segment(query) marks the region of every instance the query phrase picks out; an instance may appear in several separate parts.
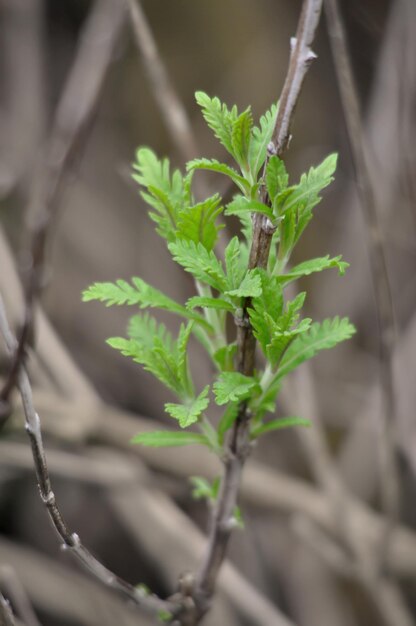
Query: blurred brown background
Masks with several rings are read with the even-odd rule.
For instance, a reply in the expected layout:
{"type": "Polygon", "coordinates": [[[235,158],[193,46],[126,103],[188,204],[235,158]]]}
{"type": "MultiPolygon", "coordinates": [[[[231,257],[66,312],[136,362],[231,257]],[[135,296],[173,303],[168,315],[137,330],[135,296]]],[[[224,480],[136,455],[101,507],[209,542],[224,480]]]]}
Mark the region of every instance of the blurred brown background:
{"type": "MultiPolygon", "coordinates": [[[[134,583],[143,582],[163,595],[173,592],[178,573],[193,568],[203,545],[194,525],[206,530],[205,505],[192,501],[186,475],[219,473],[214,461],[193,451],[146,451],[130,448],[127,441],[136,432],[164,421],[162,403],[172,398],[149,375],[105,345],[106,337],[122,334],[131,311],[81,303],[80,292],[93,281],[140,276],[181,302],[193,291],[192,281],[170,262],[129,173],[136,146],[148,145],[183,168],[184,156],[165,125],[143,58],[136,48],[131,20],[121,0],[105,11],[121,24],[96,107],[57,208],[50,235],[42,304],[36,328],[36,347],[29,362],[38,410],[42,416],[54,487],[70,525],[108,566],[134,583]]],[[[354,500],[355,521],[365,549],[377,552],[382,486],[378,454],[380,443],[379,327],[370,270],[368,236],[358,200],[348,139],[324,18],[314,48],[319,57],[308,75],[297,110],[286,164],[293,178],[334,150],[339,153],[338,173],[297,250],[296,262],[317,256],[342,254],[351,266],[343,279],[330,272],[308,279],[307,313],[317,320],[337,314],[349,316],[359,330],[353,341],[317,358],[307,375],[310,395],[305,397],[305,380],[284,394],[278,415],[309,411],[323,429],[324,455],[337,469],[354,500]]],[[[386,557],[386,577],[407,608],[407,623],[416,623],[416,512],[414,507],[416,444],[414,353],[416,347],[415,286],[416,183],[416,3],[412,0],[343,0],[341,6],[362,108],[395,313],[394,366],[394,443],[402,499],[386,557]]],[[[274,604],[300,626],[364,626],[384,624],[383,607],[369,591],[358,574],[332,562],[325,542],[349,557],[333,523],[331,498],[309,459],[303,435],[285,431],[260,443],[249,466],[242,502],[247,528],[233,537],[230,557],[238,569],[226,573],[218,605],[205,623],[220,626],[271,624],[267,611],[274,604]],[[251,597],[245,583],[249,580],[261,596],[251,597]]],[[[25,278],[28,240],[38,207],[32,200],[58,105],[93,12],[112,0],[0,0],[0,288],[15,330],[22,319],[23,303],[16,271],[25,278]]],[[[224,157],[198,112],[193,95],[198,88],[242,108],[251,103],[256,119],[278,98],[287,68],[290,38],[294,33],[301,3],[288,0],[226,1],[146,0],[142,4],[170,78],[188,114],[195,137],[197,156],[224,157]]],[[[44,626],[151,624],[93,582],[58,549],[36,489],[18,398],[12,420],[0,438],[0,590],[10,585],[10,567],[21,582],[44,626]]],[[[193,361],[195,379],[202,384],[210,374],[209,365],[196,350],[193,361]]],[[[82,83],[72,104],[76,112],[83,95],[82,83]]],[[[0,373],[6,374],[8,361],[0,351],[0,373]]],[[[207,175],[206,186],[224,183],[207,175]]],[[[161,316],[174,329],[177,321],[161,316]]]]}

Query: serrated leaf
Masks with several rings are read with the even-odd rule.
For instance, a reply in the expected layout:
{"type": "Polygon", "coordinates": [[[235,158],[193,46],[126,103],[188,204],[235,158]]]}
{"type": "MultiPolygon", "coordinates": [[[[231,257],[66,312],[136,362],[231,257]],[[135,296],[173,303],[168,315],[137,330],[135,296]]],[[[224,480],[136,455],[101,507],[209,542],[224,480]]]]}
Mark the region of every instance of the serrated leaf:
{"type": "Polygon", "coordinates": [[[246,376],[238,372],[222,372],[214,384],[213,389],[216,398],[216,402],[219,406],[230,402],[237,401],[248,398],[253,392],[258,392],[259,386],[257,382],[254,378],[246,376]]]}
{"type": "Polygon", "coordinates": [[[232,180],[241,191],[242,193],[246,193],[250,191],[250,184],[245,178],[241,176],[231,167],[214,159],[198,158],[200,159],[195,159],[187,163],[187,170],[191,172],[197,169],[211,171],[225,175],[232,180]]]}
{"type": "Polygon", "coordinates": [[[317,168],[312,167],[307,174],[303,174],[298,185],[289,188],[277,196],[274,203],[278,214],[284,216],[281,227],[281,242],[284,239],[285,252],[289,251],[299,239],[303,231],[312,217],[312,210],[321,200],[320,193],[333,179],[333,174],[336,168],[337,156],[335,153],[327,157],[317,168]],[[285,232],[289,229],[291,232],[285,232]]]}
{"type": "Polygon", "coordinates": [[[142,198],[155,210],[149,215],[158,225],[157,232],[168,241],[174,241],[178,211],[182,206],[188,195],[189,190],[185,189],[183,177],[178,170],[174,171],[171,177],[169,159],[159,160],[152,150],[142,147],[136,152],[136,160],[133,164],[134,173],[133,178],[142,187],[148,191],[141,191],[142,198]]]}
{"type": "Polygon", "coordinates": [[[98,300],[106,303],[106,306],[119,305],[137,305],[142,309],[150,307],[166,310],[186,318],[194,320],[209,328],[211,327],[201,316],[189,310],[184,306],[178,303],[147,283],[139,277],[133,277],[132,280],[133,285],[123,280],[118,280],[114,283],[107,282],[99,283],[95,283],[83,292],[82,299],[85,301],[98,300]]]}
{"type": "Polygon", "coordinates": [[[233,289],[225,291],[225,294],[234,297],[257,297],[261,295],[262,286],[261,285],[261,280],[259,275],[257,269],[248,270],[238,288],[233,289]]]}
{"type": "Polygon", "coordinates": [[[221,371],[233,371],[233,360],[235,355],[237,351],[237,345],[235,341],[233,343],[223,346],[216,351],[213,355],[214,361],[218,364],[221,371]]]}
{"type": "Polygon", "coordinates": [[[297,337],[290,346],[282,358],[278,372],[279,380],[305,361],[311,358],[318,352],[324,349],[328,349],[345,340],[349,339],[356,331],[353,325],[349,322],[348,318],[340,319],[338,316],[332,319],[327,319],[320,323],[314,323],[307,332],[297,337]]]}
{"type": "Polygon", "coordinates": [[[265,354],[267,346],[270,342],[275,323],[283,313],[283,292],[277,277],[269,276],[263,271],[259,272],[262,290],[260,295],[252,300],[249,311],[250,321],[253,328],[254,335],[262,347],[265,354]]]}
{"type": "Polygon", "coordinates": [[[251,135],[251,131],[253,124],[253,120],[250,106],[245,111],[241,113],[233,123],[232,128],[231,140],[233,151],[233,155],[237,162],[243,170],[247,168],[249,150],[251,135]]]}
{"type": "Polygon", "coordinates": [[[287,283],[305,276],[331,268],[337,268],[340,276],[345,274],[346,268],[349,268],[349,263],[342,261],[342,256],[331,258],[327,254],[326,256],[309,260],[295,266],[285,274],[278,276],[280,282],[287,283]]]}
{"type": "Polygon", "coordinates": [[[195,278],[221,292],[225,291],[227,284],[226,279],[222,265],[215,255],[213,251],[207,251],[202,244],[195,244],[193,241],[179,240],[174,243],[170,243],[168,247],[175,261],[187,271],[191,273],[195,278]]]}
{"type": "Polygon", "coordinates": [[[222,416],[218,425],[218,431],[219,443],[222,444],[225,436],[226,432],[230,429],[237,418],[239,410],[239,402],[233,402],[228,404],[222,416]]]}
{"type": "Polygon", "coordinates": [[[179,333],[177,343],[177,372],[181,387],[191,396],[193,396],[193,386],[191,377],[188,368],[187,347],[194,323],[190,322],[186,326],[182,324],[179,333]]]}
{"type": "Polygon", "coordinates": [[[159,323],[147,313],[145,314],[139,314],[132,316],[129,320],[127,331],[127,334],[130,339],[135,340],[138,344],[151,350],[154,344],[154,339],[157,335],[163,343],[171,349],[174,343],[172,336],[163,323],[159,323]]]}
{"type": "Polygon", "coordinates": [[[266,172],[266,186],[269,197],[272,203],[277,195],[287,188],[289,179],[284,162],[280,158],[274,155],[268,161],[266,172]]]}
{"type": "Polygon", "coordinates": [[[165,409],[171,416],[179,421],[180,428],[185,428],[198,421],[199,418],[209,405],[208,392],[209,394],[209,385],[207,385],[201,393],[193,400],[186,404],[165,403],[165,409]]]}
{"type": "Polygon", "coordinates": [[[266,215],[269,219],[274,220],[273,210],[267,205],[257,200],[249,199],[243,196],[236,196],[225,208],[224,214],[228,216],[235,215],[239,217],[243,214],[247,214],[249,215],[254,212],[260,213],[266,215]]]}
{"type": "Polygon", "coordinates": [[[205,93],[201,91],[196,91],[195,96],[196,100],[208,125],[213,131],[215,135],[228,152],[233,155],[233,148],[232,139],[233,125],[238,116],[237,109],[235,106],[230,110],[220,101],[218,97],[211,98],[205,93]]]}
{"type": "Polygon", "coordinates": [[[265,433],[290,427],[298,426],[309,427],[311,426],[311,422],[309,420],[298,417],[288,417],[271,420],[271,421],[254,426],[251,431],[251,438],[255,438],[265,433]]]}
{"type": "Polygon", "coordinates": [[[146,432],[140,433],[131,439],[131,443],[136,444],[140,444],[149,447],[175,447],[200,444],[209,446],[209,442],[205,436],[201,434],[191,432],[159,431],[152,432],[146,432]]]}
{"type": "Polygon", "coordinates": [[[186,308],[192,309],[196,307],[217,309],[220,310],[225,310],[232,313],[234,312],[234,308],[232,304],[225,300],[220,298],[215,298],[199,296],[194,296],[189,299],[186,304],[186,308]]]}
{"type": "Polygon", "coordinates": [[[225,250],[225,262],[227,277],[227,281],[229,289],[234,289],[238,288],[242,281],[246,270],[247,264],[241,264],[241,244],[237,236],[234,236],[228,244],[225,250]]]}
{"type": "Polygon", "coordinates": [[[221,199],[219,195],[215,195],[193,206],[185,207],[179,211],[176,234],[179,239],[186,239],[197,243],[201,243],[209,252],[213,248],[217,240],[219,230],[225,226],[223,224],[219,225],[216,224],[216,219],[222,210],[220,203],[221,199]]]}
{"type": "Polygon", "coordinates": [[[270,110],[265,113],[260,119],[260,126],[252,128],[252,136],[249,151],[249,161],[250,169],[253,179],[257,179],[258,174],[265,161],[267,152],[267,147],[271,140],[276,122],[278,108],[276,104],[273,104],[270,110]]]}

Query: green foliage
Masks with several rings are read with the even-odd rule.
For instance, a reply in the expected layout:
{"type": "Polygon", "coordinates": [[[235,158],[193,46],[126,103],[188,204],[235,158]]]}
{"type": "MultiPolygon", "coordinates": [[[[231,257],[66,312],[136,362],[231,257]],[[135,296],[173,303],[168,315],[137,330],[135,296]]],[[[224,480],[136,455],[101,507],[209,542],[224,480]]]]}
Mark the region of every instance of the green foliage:
{"type": "MultiPolygon", "coordinates": [[[[202,92],[196,92],[196,100],[208,125],[235,162],[234,166],[205,158],[194,159],[186,165],[187,175],[171,169],[169,159],[159,159],[149,147],[137,150],[133,177],[139,185],[141,195],[150,208],[149,214],[166,243],[174,261],[195,279],[197,293],[184,304],[177,302],[139,278],[92,284],[83,294],[83,301],[98,300],[108,305],[127,305],[168,311],[186,320],[175,337],[155,318],[146,313],[133,314],[128,325],[127,338],[117,337],[108,340],[109,345],[140,364],[150,372],[174,394],[176,401],[165,403],[165,410],[177,423],[177,430],[140,433],[133,439],[134,443],[153,447],[203,444],[219,455],[227,435],[245,406],[251,411],[251,437],[256,438],[271,431],[294,426],[306,426],[310,423],[299,417],[265,419],[266,414],[275,412],[276,401],[284,379],[293,370],[322,350],[330,348],[352,336],[354,328],[347,319],[334,318],[318,324],[302,314],[306,293],[300,293],[290,301],[284,291],[287,284],[310,274],[334,267],[343,276],[348,265],[338,256],[307,260],[293,267],[289,265],[292,253],[321,198],[321,192],[332,182],[337,156],[331,155],[302,175],[298,183],[290,182],[284,162],[268,150],[274,131],[278,110],[275,104],[261,118],[258,126],[254,125],[250,107],[241,112],[202,92]],[[209,407],[209,384],[197,395],[194,390],[188,355],[188,344],[193,333],[208,354],[214,367],[212,389],[216,404],[225,408],[215,428],[206,412],[209,407]],[[243,375],[236,366],[237,343],[230,334],[230,319],[234,318],[239,325],[247,323],[247,313],[253,334],[267,362],[251,376],[243,375]],[[193,176],[196,170],[205,170],[226,176],[235,187],[236,193],[224,210],[222,197],[217,193],[196,203],[192,191],[193,176]],[[249,262],[253,234],[252,217],[256,212],[267,216],[274,230],[267,269],[254,268],[249,262]],[[237,216],[241,223],[241,233],[231,239],[222,255],[216,248],[222,224],[221,216],[237,216]],[[190,426],[201,432],[189,431],[190,426]]],[[[217,497],[219,482],[209,483],[204,479],[193,477],[194,496],[212,501],[217,497]]],[[[241,512],[235,510],[235,523],[239,523],[241,512]]]]}

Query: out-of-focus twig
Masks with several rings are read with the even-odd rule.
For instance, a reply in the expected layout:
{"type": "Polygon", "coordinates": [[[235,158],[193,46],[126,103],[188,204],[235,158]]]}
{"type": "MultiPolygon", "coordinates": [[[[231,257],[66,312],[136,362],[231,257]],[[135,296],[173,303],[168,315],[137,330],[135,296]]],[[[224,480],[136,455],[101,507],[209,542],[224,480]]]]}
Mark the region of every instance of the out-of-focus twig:
{"type": "Polygon", "coordinates": [[[84,145],[97,107],[104,80],[125,18],[125,9],[122,4],[111,0],[96,0],[82,32],[77,53],[57,109],[51,134],[36,176],[30,198],[28,211],[31,222],[30,237],[29,267],[25,292],[25,316],[17,347],[14,353],[8,377],[0,392],[0,406],[3,410],[3,422],[7,417],[7,406],[10,395],[17,382],[20,367],[24,360],[33,325],[34,305],[43,285],[44,277],[46,248],[50,229],[71,171],[84,145]]]}
{"type": "Polygon", "coordinates": [[[398,471],[395,460],[395,405],[393,376],[394,320],[394,311],[384,249],[383,236],[380,225],[367,145],[366,145],[358,94],[352,70],[344,26],[342,20],[338,0],[325,0],[324,3],[330,40],[352,154],[356,180],[365,224],[372,278],[375,295],[380,334],[380,384],[383,398],[379,421],[379,447],[380,491],[387,517],[386,532],[380,543],[380,561],[385,560],[388,549],[388,539],[391,528],[397,521],[399,506],[399,482],[398,471]]]}
{"type": "Polygon", "coordinates": [[[15,608],[16,612],[26,626],[41,626],[39,621],[34,611],[25,589],[15,571],[11,566],[7,565],[0,566],[0,581],[2,588],[4,588],[8,596],[11,600],[15,608]]]}
{"type": "MultiPolygon", "coordinates": [[[[25,427],[30,440],[40,496],[48,512],[50,518],[64,548],[70,551],[92,575],[102,583],[114,591],[133,601],[137,605],[153,614],[161,610],[173,613],[177,607],[168,601],[164,601],[154,596],[148,596],[112,572],[99,561],[85,548],[77,534],[70,531],[61,513],[52,490],[43,442],[40,419],[34,407],[31,386],[24,366],[20,366],[18,374],[18,388],[22,401],[26,420],[25,427]]],[[[11,332],[8,323],[2,299],[0,297],[0,334],[3,338],[8,352],[12,355],[16,348],[16,341],[11,332]]]]}
{"type": "Polygon", "coordinates": [[[0,592],[0,626],[15,626],[15,622],[14,617],[8,602],[0,592]]]}
{"type": "Polygon", "coordinates": [[[197,153],[197,146],[189,119],[185,108],[168,74],[142,7],[140,0],[127,0],[132,24],[135,43],[142,56],[149,79],[153,88],[153,93],[164,121],[174,144],[179,153],[186,161],[194,158],[197,153]]]}

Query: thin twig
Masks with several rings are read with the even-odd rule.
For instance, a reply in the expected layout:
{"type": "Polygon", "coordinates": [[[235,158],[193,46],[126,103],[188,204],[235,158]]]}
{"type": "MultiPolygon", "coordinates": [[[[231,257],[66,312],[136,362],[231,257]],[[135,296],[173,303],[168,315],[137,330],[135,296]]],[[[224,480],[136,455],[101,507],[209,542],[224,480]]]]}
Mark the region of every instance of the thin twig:
{"type": "MultiPolygon", "coordinates": [[[[69,550],[95,578],[108,587],[131,600],[137,605],[153,614],[161,610],[168,611],[174,613],[177,609],[176,605],[168,601],[164,601],[155,596],[147,596],[112,572],[93,556],[83,545],[78,535],[70,531],[56,502],[55,496],[52,490],[42,436],[40,419],[34,407],[30,382],[25,369],[21,365],[17,382],[25,414],[25,428],[30,440],[40,496],[48,512],[50,518],[64,549],[69,550]]],[[[8,323],[2,299],[0,296],[0,332],[5,342],[7,350],[12,355],[16,348],[16,341],[11,332],[8,323]]]]}
{"type": "Polygon", "coordinates": [[[145,64],[145,68],[153,88],[153,93],[173,142],[179,153],[186,161],[194,158],[197,153],[197,146],[186,110],[169,76],[160,54],[155,40],[139,0],[127,0],[129,9],[135,42],[145,64]]]}
{"type": "Polygon", "coordinates": [[[15,626],[15,622],[14,617],[9,604],[5,598],[0,592],[0,626],[15,626]]]}
{"type": "MultiPolygon", "coordinates": [[[[218,573],[225,556],[231,532],[235,524],[233,518],[241,481],[243,467],[250,452],[249,426],[250,416],[246,403],[242,403],[226,446],[223,477],[216,507],[214,511],[207,549],[199,569],[196,573],[192,595],[195,605],[195,613],[183,624],[197,624],[209,608],[214,591],[218,573]]],[[[280,106],[272,143],[269,147],[270,154],[282,155],[288,143],[291,123],[302,84],[308,68],[315,56],[310,47],[318,24],[323,0],[305,0],[299,20],[296,39],[292,41],[292,48],[288,70],[280,101],[280,106]]],[[[255,339],[253,335],[247,311],[250,303],[246,301],[241,319],[237,327],[238,352],[237,357],[238,370],[245,375],[252,375],[254,367],[255,339]]],[[[250,253],[249,268],[266,267],[274,229],[268,219],[254,217],[253,241],[250,253]]]]}
{"type": "Polygon", "coordinates": [[[96,0],[82,32],[78,50],[57,109],[51,134],[30,195],[30,204],[27,212],[33,219],[30,237],[29,268],[25,292],[25,316],[17,347],[14,353],[8,376],[0,392],[0,404],[3,414],[3,423],[7,418],[7,407],[11,392],[17,383],[20,367],[24,361],[33,326],[34,306],[43,286],[45,269],[45,258],[49,232],[70,173],[85,144],[100,98],[100,93],[125,19],[125,10],[121,3],[110,0],[96,0]]]}
{"type": "Polygon", "coordinates": [[[395,459],[395,445],[394,434],[396,409],[395,405],[393,375],[393,356],[395,329],[394,324],[394,311],[384,249],[383,236],[379,221],[375,191],[373,185],[357,89],[353,74],[345,31],[340,13],[338,0],[325,0],[325,7],[328,29],[346,124],[353,158],[353,163],[361,207],[365,222],[371,272],[375,295],[379,329],[380,371],[380,384],[383,401],[380,414],[379,441],[380,490],[384,508],[387,516],[386,532],[380,543],[380,567],[385,559],[389,546],[388,540],[393,526],[397,522],[399,509],[399,482],[398,471],[395,459]]]}
{"type": "Polygon", "coordinates": [[[11,566],[7,565],[0,566],[0,581],[2,586],[11,600],[18,616],[26,626],[41,626],[30,601],[25,589],[15,571],[11,566]]]}

